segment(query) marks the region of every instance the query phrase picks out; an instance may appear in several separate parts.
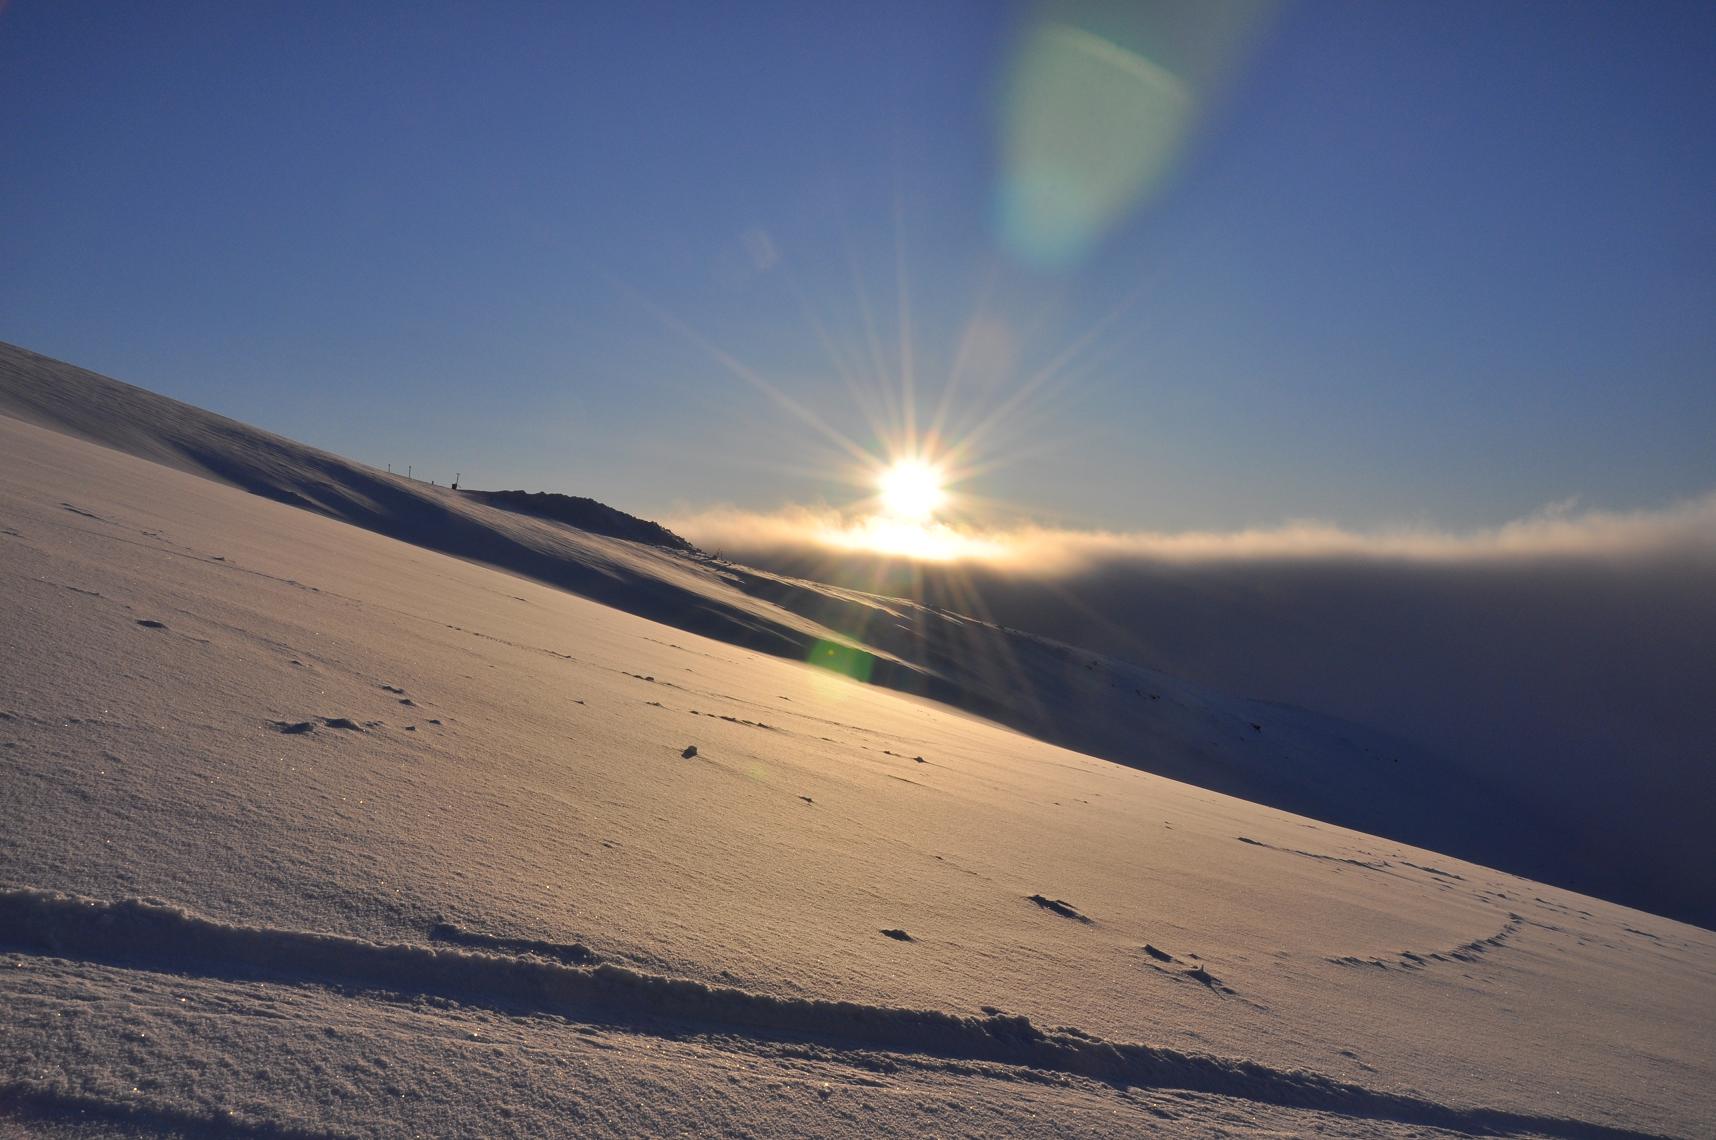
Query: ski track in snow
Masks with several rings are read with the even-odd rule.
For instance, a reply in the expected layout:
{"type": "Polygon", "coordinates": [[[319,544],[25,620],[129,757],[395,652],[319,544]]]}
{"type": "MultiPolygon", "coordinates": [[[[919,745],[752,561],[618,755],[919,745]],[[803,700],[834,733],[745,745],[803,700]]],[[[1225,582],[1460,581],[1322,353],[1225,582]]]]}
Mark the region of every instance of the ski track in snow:
{"type": "MultiPolygon", "coordinates": [[[[488,937],[445,923],[431,933],[442,940],[529,956],[512,956],[410,944],[380,944],[346,936],[217,922],[157,900],[127,899],[110,902],[30,888],[0,890],[0,943],[31,953],[147,970],[226,979],[258,979],[377,992],[426,995],[503,1011],[622,1025],[636,1032],[735,1034],[761,1041],[815,1041],[870,1065],[869,1050],[992,1063],[1088,1078],[1111,1085],[1191,1090],[1272,1105],[1488,1135],[1527,1133],[1574,1139],[1657,1136],[1571,1119],[1453,1105],[1375,1089],[1313,1073],[1141,1044],[1107,1042],[1071,1027],[1041,1029],[1023,1016],[968,1017],[951,1012],[767,995],[685,979],[648,974],[607,963],[587,967],[564,964],[591,956],[586,949],[530,940],[488,937]]],[[[28,1081],[8,1084],[7,1094],[30,1099],[28,1081]]]]}

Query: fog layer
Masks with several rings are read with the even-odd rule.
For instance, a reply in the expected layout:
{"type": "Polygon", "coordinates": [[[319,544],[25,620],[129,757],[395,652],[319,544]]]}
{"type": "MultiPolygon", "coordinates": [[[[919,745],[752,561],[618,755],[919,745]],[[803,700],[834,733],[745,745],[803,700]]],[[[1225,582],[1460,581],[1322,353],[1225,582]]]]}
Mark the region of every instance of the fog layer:
{"type": "Polygon", "coordinates": [[[1024,529],[970,534],[985,556],[943,563],[910,562],[839,549],[843,522],[830,514],[750,515],[729,511],[676,519],[671,524],[694,541],[745,562],[883,592],[902,593],[1256,697],[1303,705],[1393,732],[1543,807],[1589,860],[1610,868],[1614,891],[1664,912],[1716,925],[1716,879],[1703,852],[1710,805],[1716,794],[1716,493],[1662,509],[1623,513],[1556,508],[1498,528],[1464,535],[1409,528],[1370,536],[1315,522],[1231,533],[1127,534],[1024,529]]]}

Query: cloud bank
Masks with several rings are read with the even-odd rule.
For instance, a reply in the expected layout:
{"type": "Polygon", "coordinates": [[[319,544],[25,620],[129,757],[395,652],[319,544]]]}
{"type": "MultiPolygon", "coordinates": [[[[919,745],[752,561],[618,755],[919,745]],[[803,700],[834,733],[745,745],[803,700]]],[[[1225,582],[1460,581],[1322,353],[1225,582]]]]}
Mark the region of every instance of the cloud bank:
{"type": "Polygon", "coordinates": [[[705,548],[727,550],[737,557],[821,548],[834,553],[906,553],[918,541],[931,560],[980,564],[1018,574],[1054,577],[1073,575],[1103,564],[1126,560],[1178,564],[1204,562],[1373,560],[1445,564],[1548,560],[1631,560],[1686,557],[1716,558],[1716,491],[1666,507],[1629,511],[1580,510],[1570,501],[1549,506],[1532,515],[1491,528],[1460,532],[1424,527],[1395,527],[1366,533],[1311,519],[1231,531],[1135,532],[1076,530],[1027,524],[995,527],[938,523],[902,537],[898,525],[829,508],[791,507],[767,514],[720,507],[671,519],[667,525],[705,548]]]}
{"type": "Polygon", "coordinates": [[[864,523],[828,510],[757,514],[722,510],[673,520],[676,531],[737,561],[862,589],[908,596],[1183,676],[1230,692],[1313,708],[1389,732],[1542,808],[1590,870],[1586,886],[1716,928],[1716,868],[1707,857],[1708,804],[1716,802],[1716,496],[1715,492],[1657,510],[1581,510],[1564,503],[1502,526],[1462,533],[1415,527],[1365,533],[1313,521],[1229,532],[1101,534],[1043,527],[978,530],[949,527],[940,537],[955,553],[947,562],[914,563],[863,551],[864,523]]]}

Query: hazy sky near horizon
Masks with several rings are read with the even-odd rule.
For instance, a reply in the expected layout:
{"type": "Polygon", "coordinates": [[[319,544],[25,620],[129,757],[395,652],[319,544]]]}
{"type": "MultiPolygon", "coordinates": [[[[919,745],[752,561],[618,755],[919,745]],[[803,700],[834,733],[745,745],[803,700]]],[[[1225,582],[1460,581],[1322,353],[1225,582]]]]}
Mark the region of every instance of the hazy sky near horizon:
{"type": "Polygon", "coordinates": [[[905,373],[927,424],[950,374],[961,376],[946,419],[953,440],[975,439],[967,494],[1060,525],[1126,530],[1229,529],[1314,517],[1347,526],[1491,527],[1559,502],[1630,511],[1685,500],[1716,488],[1716,4],[1289,2],[1233,43],[1231,74],[1185,46],[1171,7],[1135,9],[1167,42],[1091,39],[1112,6],[1010,7],[987,3],[745,4],[128,4],[13,0],[0,25],[0,337],[365,461],[473,484],[585,493],[646,516],[851,501],[843,455],[809,419],[873,453],[889,447],[871,419],[899,419],[905,373]],[[1161,179],[1142,179],[1082,241],[1020,239],[1015,185],[1020,131],[1066,58],[1092,60],[1192,108],[1185,144],[1161,179]]]}

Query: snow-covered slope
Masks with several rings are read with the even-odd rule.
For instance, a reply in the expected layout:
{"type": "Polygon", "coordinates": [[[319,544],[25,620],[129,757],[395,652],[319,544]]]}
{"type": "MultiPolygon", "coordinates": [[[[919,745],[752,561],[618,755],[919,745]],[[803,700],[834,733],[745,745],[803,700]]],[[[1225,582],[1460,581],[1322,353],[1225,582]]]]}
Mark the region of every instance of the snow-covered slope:
{"type": "MultiPolygon", "coordinates": [[[[0,1116],[49,1135],[160,1131],[226,1135],[593,1134],[1357,1134],[1707,1135],[1716,1116],[1716,936],[1398,843],[1283,813],[1039,742],[948,708],[693,633],[0,416],[0,1107],[0,1116]]],[[[644,556],[612,546],[615,567],[644,556]]]]}
{"type": "Polygon", "coordinates": [[[733,565],[671,544],[630,543],[496,505],[502,498],[459,492],[394,475],[15,347],[0,344],[0,412],[226,483],[405,541],[506,569],[657,621],[785,658],[820,661],[877,683],[959,707],[1057,744],[1257,802],[1464,856],[1565,885],[1577,881],[1575,849],[1526,804],[1450,758],[1428,756],[1379,732],[1300,709],[1219,694],[1167,674],[934,607],[733,565]]]}

